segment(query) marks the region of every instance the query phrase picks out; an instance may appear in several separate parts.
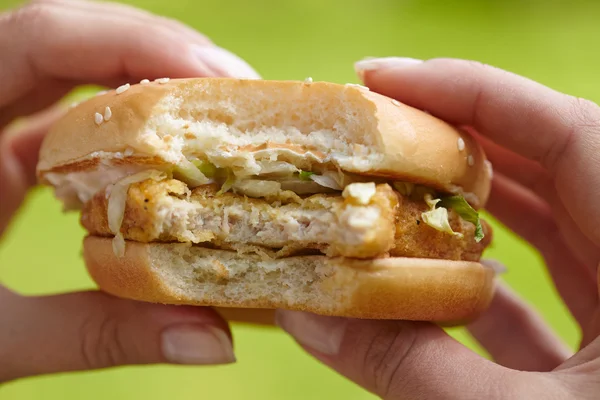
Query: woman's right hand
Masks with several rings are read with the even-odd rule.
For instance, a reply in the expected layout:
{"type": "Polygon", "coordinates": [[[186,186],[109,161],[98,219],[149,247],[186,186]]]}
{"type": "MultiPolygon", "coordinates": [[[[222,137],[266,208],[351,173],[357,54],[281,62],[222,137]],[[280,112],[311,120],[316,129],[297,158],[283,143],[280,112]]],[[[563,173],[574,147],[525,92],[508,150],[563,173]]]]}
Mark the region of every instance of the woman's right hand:
{"type": "MultiPolygon", "coordinates": [[[[50,125],[64,112],[64,108],[51,106],[75,86],[82,84],[97,84],[115,87],[125,83],[164,77],[223,76],[257,78],[258,74],[240,58],[217,46],[200,33],[180,23],[130,7],[117,4],[62,0],[35,1],[19,9],[0,14],[0,207],[0,236],[5,229],[30,188],[36,181],[35,171],[40,144],[50,125]],[[19,127],[7,130],[7,125],[18,117],[27,117],[19,127]]],[[[235,361],[228,323],[211,308],[166,306],[119,299],[96,291],[40,296],[23,296],[0,285],[0,382],[34,375],[112,367],[121,365],[161,363],[214,364],[229,363],[235,361]]],[[[45,267],[60,270],[61,265],[49,265],[45,267]]],[[[29,243],[33,252],[36,244],[29,243]]]]}

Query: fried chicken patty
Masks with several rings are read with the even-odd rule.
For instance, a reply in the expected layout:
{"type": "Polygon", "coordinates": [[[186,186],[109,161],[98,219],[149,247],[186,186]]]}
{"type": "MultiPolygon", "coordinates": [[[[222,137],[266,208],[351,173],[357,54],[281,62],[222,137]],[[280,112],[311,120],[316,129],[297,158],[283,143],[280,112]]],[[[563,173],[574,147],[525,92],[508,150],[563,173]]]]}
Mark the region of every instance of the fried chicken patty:
{"type": "MultiPolygon", "coordinates": [[[[462,237],[440,232],[421,222],[420,214],[428,209],[424,201],[417,201],[401,195],[386,184],[377,185],[375,194],[363,205],[351,197],[345,198],[338,194],[318,194],[303,198],[287,190],[272,198],[250,198],[229,192],[218,195],[218,187],[209,184],[190,190],[182,181],[171,179],[158,182],[149,180],[131,185],[128,192],[121,232],[125,239],[141,242],[191,242],[220,248],[261,253],[276,257],[309,252],[319,252],[327,255],[360,258],[375,258],[383,255],[477,261],[490,240],[491,229],[484,223],[485,239],[477,244],[474,239],[475,226],[464,221],[453,211],[449,209],[449,220],[453,231],[463,233],[462,237]]],[[[80,222],[91,235],[113,237],[109,227],[107,213],[109,197],[103,192],[97,194],[85,205],[80,222]]]]}

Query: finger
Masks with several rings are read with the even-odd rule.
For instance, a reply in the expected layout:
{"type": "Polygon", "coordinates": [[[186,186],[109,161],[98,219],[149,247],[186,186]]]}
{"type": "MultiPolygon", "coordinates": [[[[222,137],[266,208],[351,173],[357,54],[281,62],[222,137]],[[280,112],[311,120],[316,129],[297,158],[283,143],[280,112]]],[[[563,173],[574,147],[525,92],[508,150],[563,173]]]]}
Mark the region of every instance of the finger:
{"type": "Polygon", "coordinates": [[[54,107],[29,118],[25,124],[0,137],[0,237],[6,228],[13,213],[17,210],[24,198],[28,189],[36,183],[35,167],[40,146],[44,136],[50,127],[63,113],[65,109],[54,107]]]}
{"type": "Polygon", "coordinates": [[[561,230],[564,241],[571,251],[571,252],[580,263],[587,266],[593,275],[596,270],[598,261],[600,258],[600,248],[593,243],[579,228],[568,211],[565,208],[561,201],[557,201],[552,207],[552,212],[561,230]]]}
{"type": "Polygon", "coordinates": [[[571,372],[582,372],[587,375],[597,376],[600,372],[600,308],[595,316],[594,323],[591,330],[585,331],[582,339],[581,350],[562,364],[556,369],[557,371],[564,370],[571,370],[571,372]]]}
{"type": "Polygon", "coordinates": [[[492,163],[496,172],[501,174],[536,194],[539,198],[550,206],[553,216],[561,231],[565,242],[575,257],[593,271],[600,259],[600,252],[597,246],[588,238],[581,231],[565,208],[561,200],[557,197],[552,178],[540,165],[502,147],[484,138],[479,138],[488,158],[492,163]]]}
{"type": "MultiPolygon", "coordinates": [[[[587,375],[597,376],[600,371],[600,304],[590,319],[588,324],[583,328],[583,333],[580,346],[581,350],[556,369],[558,370],[565,370],[569,369],[574,372],[582,372],[587,375]]],[[[600,267],[597,270],[596,284],[598,285],[598,292],[600,297],[600,267]]]]}
{"type": "Polygon", "coordinates": [[[556,336],[538,314],[504,284],[499,284],[489,308],[476,320],[468,326],[468,330],[481,345],[486,349],[496,362],[508,368],[529,371],[551,371],[573,354],[556,336]]]}
{"type": "Polygon", "coordinates": [[[385,399],[450,399],[485,398],[499,392],[516,389],[516,373],[482,358],[451,338],[440,328],[433,324],[397,321],[359,320],[320,316],[308,313],[277,310],[277,323],[291,335],[312,355],[327,365],[366,389],[385,399]]]}
{"type": "Polygon", "coordinates": [[[590,102],[564,95],[542,85],[519,76],[482,64],[460,60],[435,59],[424,62],[394,58],[361,61],[355,66],[369,88],[421,109],[452,123],[471,126],[495,142],[527,158],[540,163],[554,178],[558,195],[584,233],[592,238],[595,243],[600,244],[600,225],[590,222],[600,220],[600,208],[589,205],[581,206],[582,199],[590,199],[600,197],[600,175],[595,172],[599,162],[600,146],[600,107],[590,102]]]}
{"type": "MultiPolygon", "coordinates": [[[[582,339],[580,345],[581,348],[587,347],[589,344],[598,338],[600,338],[600,305],[587,325],[583,328],[583,332],[582,339]]],[[[600,358],[600,343],[597,344],[598,354],[597,358],[600,358]]],[[[600,292],[600,279],[599,282],[599,294],[600,292]]]]}
{"type": "Polygon", "coordinates": [[[572,99],[537,83],[507,72],[480,63],[449,59],[435,59],[424,62],[394,58],[375,60],[369,60],[357,63],[356,67],[370,87],[419,108],[424,109],[449,122],[472,126],[479,132],[496,142],[530,159],[541,162],[544,167],[553,170],[569,139],[570,134],[579,122],[575,113],[575,105],[572,99]]]}
{"type": "Polygon", "coordinates": [[[556,197],[556,192],[554,188],[554,183],[549,173],[536,162],[530,160],[512,151],[493,142],[484,136],[478,135],[479,142],[481,143],[488,159],[492,163],[494,170],[511,179],[523,186],[531,190],[544,200],[551,204],[556,197]]]}
{"type": "Polygon", "coordinates": [[[0,99],[0,107],[11,103],[33,89],[40,79],[52,79],[91,83],[102,82],[118,77],[129,77],[132,81],[165,76],[176,78],[195,76],[213,76],[222,75],[222,70],[239,77],[258,77],[255,71],[238,57],[215,46],[206,45],[202,46],[179,31],[168,28],[161,24],[132,18],[128,15],[120,17],[119,11],[102,13],[86,8],[68,7],[52,2],[37,2],[5,14],[0,19],[0,45],[12,56],[0,65],[0,75],[5,79],[0,99]],[[227,65],[217,72],[212,65],[227,65]]]}
{"type": "Polygon", "coordinates": [[[58,99],[68,94],[76,85],[76,83],[62,80],[45,79],[38,82],[35,87],[8,105],[2,108],[0,114],[0,129],[10,124],[15,119],[21,117],[29,116],[39,111],[47,108],[55,104],[58,99]]]}
{"type": "Polygon", "coordinates": [[[576,320],[582,325],[589,320],[597,305],[597,290],[594,276],[594,272],[581,263],[574,257],[564,243],[563,236],[554,219],[549,206],[534,195],[498,173],[495,173],[492,184],[492,190],[487,207],[491,213],[503,223],[538,249],[544,258],[551,276],[558,291],[576,320]]]}
{"type": "MultiPolygon", "coordinates": [[[[145,23],[152,23],[172,29],[188,37],[193,41],[204,46],[197,46],[195,49],[195,55],[201,58],[208,68],[214,73],[219,76],[241,76],[246,77],[246,75],[240,75],[238,71],[248,71],[249,67],[246,62],[224,49],[208,45],[213,43],[210,40],[193,29],[175,20],[145,12],[130,6],[116,3],[100,3],[79,1],[77,3],[81,9],[94,11],[94,13],[101,12],[113,18],[115,13],[122,17],[135,18],[145,23]],[[228,59],[225,63],[220,61],[221,57],[228,59]]],[[[63,4],[72,8],[73,1],[69,0],[49,0],[49,1],[63,4]]],[[[258,75],[251,68],[247,77],[254,78],[258,78],[258,75]]]]}
{"type": "Polygon", "coordinates": [[[229,330],[225,322],[212,309],[195,307],[178,307],[136,302],[115,298],[100,292],[86,292],[46,297],[28,298],[5,291],[0,291],[0,382],[34,375],[112,367],[122,365],[161,363],[190,364],[221,364],[234,362],[234,358],[229,330]]]}
{"type": "Polygon", "coordinates": [[[47,3],[53,3],[68,8],[76,8],[89,11],[96,13],[101,13],[114,18],[122,18],[135,19],[150,24],[157,24],[171,29],[180,33],[192,41],[200,44],[207,45],[212,43],[209,38],[192,28],[176,20],[158,15],[155,15],[145,10],[141,9],[125,4],[109,2],[61,0],[43,0],[47,3]]]}
{"type": "MultiPolygon", "coordinates": [[[[200,33],[189,27],[177,21],[154,15],[148,12],[126,5],[115,3],[103,3],[84,1],[60,0],[42,0],[43,3],[53,4],[58,7],[83,10],[104,15],[113,19],[124,19],[125,23],[132,19],[145,23],[160,26],[172,30],[189,39],[190,43],[207,46],[211,45],[210,40],[200,33]]],[[[59,98],[65,95],[77,85],[89,83],[84,81],[79,82],[70,80],[58,80],[47,78],[37,83],[33,89],[19,98],[3,109],[0,115],[0,127],[6,125],[15,118],[29,115],[53,104],[59,98]]],[[[127,76],[93,82],[111,87],[117,87],[128,80],[127,76]]],[[[221,75],[227,75],[220,71],[216,71],[221,75]]]]}

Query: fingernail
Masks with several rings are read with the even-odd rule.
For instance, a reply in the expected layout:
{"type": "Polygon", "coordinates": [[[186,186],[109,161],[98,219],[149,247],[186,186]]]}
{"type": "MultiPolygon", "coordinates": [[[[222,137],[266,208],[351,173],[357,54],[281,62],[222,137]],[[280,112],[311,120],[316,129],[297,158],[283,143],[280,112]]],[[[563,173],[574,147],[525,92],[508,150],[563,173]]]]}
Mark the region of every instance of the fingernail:
{"type": "Polygon", "coordinates": [[[496,274],[502,274],[506,272],[507,272],[507,267],[502,263],[496,260],[490,259],[482,259],[480,262],[481,264],[490,268],[493,269],[496,274]]]}
{"type": "Polygon", "coordinates": [[[412,58],[402,57],[395,57],[373,58],[368,57],[355,63],[355,70],[357,74],[360,78],[362,80],[366,71],[370,71],[388,68],[392,68],[409,66],[419,64],[423,62],[423,60],[416,59],[412,58]]]}
{"type": "Polygon", "coordinates": [[[345,319],[334,317],[328,317],[302,312],[294,311],[278,310],[276,314],[276,323],[283,329],[297,340],[302,345],[327,355],[334,355],[338,353],[342,342],[346,327],[347,322],[345,319]]]}
{"type": "Polygon", "coordinates": [[[235,362],[235,357],[233,351],[232,344],[227,334],[223,331],[213,326],[205,325],[182,325],[169,328],[162,333],[162,351],[166,359],[173,363],[202,365],[209,364],[226,364],[235,362]]]}
{"type": "Polygon", "coordinates": [[[260,75],[247,63],[236,55],[222,48],[211,46],[192,45],[192,50],[196,57],[213,72],[216,76],[223,76],[241,78],[260,79],[260,75]]]}

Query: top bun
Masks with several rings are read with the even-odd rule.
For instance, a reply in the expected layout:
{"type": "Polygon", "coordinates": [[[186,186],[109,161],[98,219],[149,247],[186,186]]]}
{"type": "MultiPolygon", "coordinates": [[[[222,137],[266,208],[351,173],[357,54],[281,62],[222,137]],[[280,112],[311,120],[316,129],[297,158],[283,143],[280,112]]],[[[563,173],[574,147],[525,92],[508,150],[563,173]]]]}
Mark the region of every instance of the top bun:
{"type": "Polygon", "coordinates": [[[149,164],[179,164],[187,158],[196,157],[209,160],[218,167],[231,167],[246,170],[253,174],[260,173],[265,161],[283,160],[307,170],[337,168],[349,172],[423,184],[445,192],[461,194],[475,207],[483,207],[489,195],[491,171],[480,146],[471,136],[428,114],[357,85],[344,85],[322,82],[247,80],[228,78],[195,78],[191,79],[165,80],[133,85],[126,90],[114,90],[88,100],[72,109],[54,126],[42,145],[38,167],[38,175],[42,182],[48,182],[47,173],[60,174],[96,170],[98,165],[149,164]]]}

